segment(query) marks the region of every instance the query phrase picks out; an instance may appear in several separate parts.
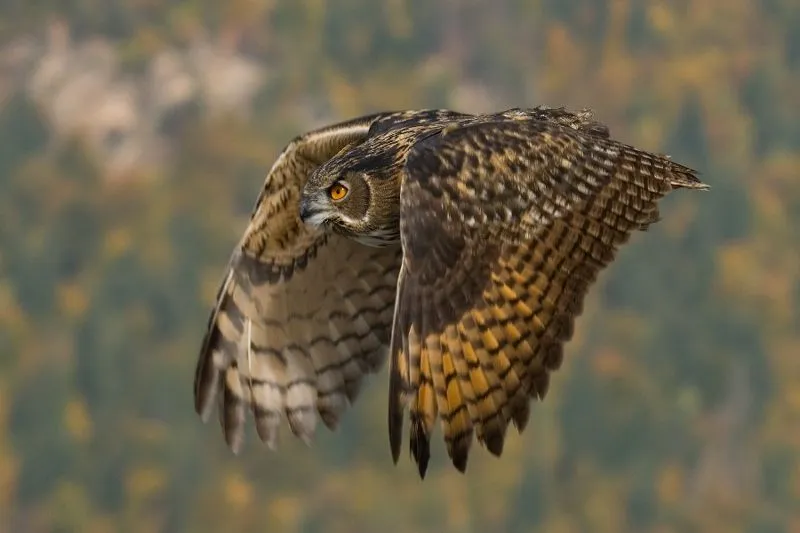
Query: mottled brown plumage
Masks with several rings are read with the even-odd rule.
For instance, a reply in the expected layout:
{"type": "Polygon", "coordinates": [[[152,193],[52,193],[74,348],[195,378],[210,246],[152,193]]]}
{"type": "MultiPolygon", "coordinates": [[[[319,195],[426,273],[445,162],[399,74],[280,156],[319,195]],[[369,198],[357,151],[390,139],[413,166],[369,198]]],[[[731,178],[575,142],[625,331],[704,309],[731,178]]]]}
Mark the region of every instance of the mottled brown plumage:
{"type": "Polygon", "coordinates": [[[268,174],[245,233],[234,252],[212,311],[197,366],[194,389],[196,411],[206,420],[217,404],[226,441],[236,452],[241,447],[247,407],[252,410],[259,438],[275,448],[281,417],[286,417],[293,432],[308,441],[313,436],[317,412],[325,424],[334,428],[345,405],[356,397],[364,374],[377,370],[386,358],[384,345],[388,342],[400,250],[371,249],[340,236],[304,225],[297,216],[301,190],[309,173],[348,144],[362,141],[376,114],[312,132],[293,140],[283,151],[268,174]]]}
{"type": "Polygon", "coordinates": [[[706,189],[692,169],[610,139],[609,128],[593,120],[591,113],[541,107],[475,116],[440,109],[376,114],[306,134],[289,145],[270,172],[248,228],[233,257],[214,310],[198,364],[195,392],[197,411],[206,415],[217,401],[228,443],[238,448],[248,404],[253,409],[260,438],[273,444],[280,416],[285,414],[294,433],[310,441],[317,412],[333,428],[347,401],[352,401],[364,375],[376,370],[390,353],[389,432],[393,460],[399,459],[405,410],[410,416],[410,450],[424,478],[430,455],[430,439],[436,420],[440,420],[448,453],[455,467],[464,472],[473,436],[493,454],[500,456],[509,422],[522,432],[529,418],[530,400],[545,397],[551,372],[557,370],[590,286],[635,230],[644,230],[658,219],[657,201],[675,188],[706,189]]]}

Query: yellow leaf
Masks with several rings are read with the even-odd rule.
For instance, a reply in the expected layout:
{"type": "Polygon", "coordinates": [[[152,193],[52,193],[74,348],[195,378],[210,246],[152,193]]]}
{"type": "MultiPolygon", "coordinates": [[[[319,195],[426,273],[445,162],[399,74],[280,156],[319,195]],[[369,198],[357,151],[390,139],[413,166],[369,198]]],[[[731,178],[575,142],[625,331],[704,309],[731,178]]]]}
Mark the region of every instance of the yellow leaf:
{"type": "Polygon", "coordinates": [[[162,470],[158,468],[149,466],[135,468],[128,473],[125,483],[128,496],[133,500],[139,500],[149,498],[162,490],[166,486],[167,479],[162,470]]]}
{"type": "Polygon", "coordinates": [[[13,287],[6,281],[0,280],[0,326],[4,331],[18,333],[24,329],[27,325],[24,314],[17,302],[13,287]]]}
{"type": "Polygon", "coordinates": [[[101,515],[95,515],[92,519],[91,524],[87,527],[86,533],[113,533],[118,530],[119,526],[114,523],[116,522],[112,517],[101,515]]]}
{"type": "Polygon", "coordinates": [[[675,19],[672,12],[666,3],[658,2],[650,6],[648,10],[648,18],[651,25],[661,33],[669,33],[675,26],[675,19]]]}
{"type": "Polygon", "coordinates": [[[623,499],[623,487],[614,480],[608,480],[602,483],[603,490],[590,490],[584,505],[584,512],[589,522],[590,530],[601,531],[624,531],[625,513],[620,503],[623,499]]]}
{"type": "Polygon", "coordinates": [[[116,258],[123,254],[131,248],[132,242],[132,238],[129,230],[125,228],[115,228],[108,232],[105,239],[105,248],[106,252],[110,258],[116,258]]]}
{"type": "Polygon", "coordinates": [[[598,351],[592,359],[593,367],[595,371],[599,376],[607,378],[620,377],[625,373],[627,363],[625,358],[616,350],[610,348],[606,348],[598,351]]]}
{"type": "Polygon", "coordinates": [[[343,116],[353,115],[360,112],[359,104],[361,99],[357,88],[348,80],[339,74],[331,72],[329,76],[329,93],[332,105],[337,114],[343,116]]]}
{"type": "Polygon", "coordinates": [[[84,315],[89,305],[89,301],[83,289],[76,283],[67,283],[58,287],[57,292],[57,296],[59,307],[66,316],[72,319],[77,319],[84,315]]]}
{"type": "Polygon", "coordinates": [[[271,502],[269,508],[270,514],[283,530],[291,531],[296,530],[302,518],[304,506],[302,502],[297,497],[291,496],[283,496],[275,499],[271,502]]]}
{"type": "Polygon", "coordinates": [[[736,242],[718,248],[718,261],[720,266],[719,283],[722,289],[730,295],[744,295],[751,296],[759,291],[763,277],[756,257],[750,245],[745,242],[736,242]]]}
{"type": "Polygon", "coordinates": [[[408,12],[409,8],[405,0],[389,0],[386,4],[386,13],[388,20],[389,30],[393,37],[400,37],[404,38],[411,36],[412,26],[412,21],[408,12]]]}
{"type": "Polygon", "coordinates": [[[800,390],[793,388],[791,390],[787,391],[787,395],[786,399],[791,411],[796,413],[800,411],[800,390]]]}
{"type": "Polygon", "coordinates": [[[79,399],[67,402],[64,413],[64,423],[68,432],[76,442],[84,443],[91,438],[93,429],[93,424],[83,401],[79,399]]]}
{"type": "Polygon", "coordinates": [[[661,472],[657,481],[657,490],[659,498],[662,502],[670,505],[677,503],[683,491],[683,473],[680,467],[674,464],[669,464],[661,472]]]}
{"type": "Polygon", "coordinates": [[[796,498],[800,496],[800,466],[796,466],[792,469],[791,478],[791,485],[792,491],[796,498]]]}
{"type": "Polygon", "coordinates": [[[228,476],[225,486],[225,492],[228,503],[237,508],[243,509],[249,506],[253,498],[253,492],[252,487],[248,481],[238,474],[233,474],[228,476]]]}
{"type": "Polygon", "coordinates": [[[2,393],[8,390],[8,387],[0,386],[0,516],[6,515],[10,514],[15,501],[14,489],[17,483],[20,468],[19,461],[12,451],[6,446],[4,437],[8,427],[7,424],[9,408],[10,406],[5,394],[2,393]]]}

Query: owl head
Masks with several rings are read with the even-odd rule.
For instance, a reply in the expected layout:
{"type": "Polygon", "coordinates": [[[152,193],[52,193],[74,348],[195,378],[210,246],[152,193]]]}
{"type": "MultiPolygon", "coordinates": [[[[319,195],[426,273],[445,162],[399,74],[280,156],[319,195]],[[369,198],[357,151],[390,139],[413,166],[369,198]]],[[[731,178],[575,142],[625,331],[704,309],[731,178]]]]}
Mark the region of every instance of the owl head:
{"type": "Polygon", "coordinates": [[[311,173],[301,194],[299,216],[304,223],[313,226],[325,225],[334,231],[372,246],[385,246],[399,242],[399,200],[403,169],[406,156],[414,140],[408,131],[390,131],[369,138],[362,143],[347,147],[311,173]]]}

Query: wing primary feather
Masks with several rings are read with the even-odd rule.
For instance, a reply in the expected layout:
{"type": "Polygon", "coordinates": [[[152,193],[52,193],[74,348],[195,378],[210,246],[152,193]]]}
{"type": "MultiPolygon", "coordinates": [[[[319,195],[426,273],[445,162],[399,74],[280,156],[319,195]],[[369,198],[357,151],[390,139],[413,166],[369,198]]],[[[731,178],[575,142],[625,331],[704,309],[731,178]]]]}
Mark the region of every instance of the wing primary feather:
{"type": "MultiPolygon", "coordinates": [[[[216,304],[209,315],[206,332],[202,341],[201,354],[206,354],[198,358],[195,372],[194,387],[194,403],[196,412],[204,422],[208,421],[211,411],[214,407],[214,401],[218,396],[220,387],[223,383],[225,370],[232,360],[227,350],[213,349],[221,343],[226,344],[231,342],[223,336],[219,323],[223,309],[230,297],[231,285],[234,281],[233,271],[229,270],[219,287],[216,298],[216,304]]],[[[233,308],[228,313],[241,316],[241,311],[237,308],[233,308]]]]}
{"type": "Polygon", "coordinates": [[[227,370],[225,378],[226,384],[224,395],[224,433],[227,444],[235,455],[239,453],[243,444],[244,438],[245,403],[243,398],[244,394],[240,377],[235,365],[227,370]]]}
{"type": "Polygon", "coordinates": [[[420,363],[420,377],[418,389],[412,404],[412,411],[410,417],[410,450],[413,458],[417,464],[420,477],[424,479],[430,458],[430,432],[432,425],[430,417],[435,416],[436,402],[433,377],[431,373],[431,363],[429,354],[423,351],[420,363]]]}
{"type": "Polygon", "coordinates": [[[466,471],[469,452],[471,446],[473,434],[477,434],[478,438],[482,438],[480,419],[479,413],[476,407],[476,398],[474,388],[470,378],[469,367],[465,359],[460,339],[455,325],[451,324],[446,327],[442,337],[444,348],[443,361],[446,356],[452,361],[454,372],[453,379],[456,383],[463,398],[464,407],[466,411],[464,438],[459,440],[459,446],[455,446],[451,451],[451,460],[456,469],[463,473],[466,471]]]}
{"type": "Polygon", "coordinates": [[[445,434],[445,441],[448,455],[455,468],[463,474],[466,469],[467,459],[470,446],[472,440],[473,430],[467,403],[460,385],[453,354],[448,351],[441,354],[440,381],[444,391],[442,401],[446,407],[447,421],[443,413],[442,419],[443,425],[446,429],[445,434]]]}
{"type": "Polygon", "coordinates": [[[404,401],[405,390],[407,381],[407,336],[404,317],[401,313],[402,308],[401,299],[405,265],[401,263],[396,292],[395,305],[392,322],[393,326],[391,331],[389,351],[391,360],[390,365],[389,395],[388,402],[388,433],[391,452],[394,464],[398,462],[402,445],[405,406],[404,401]]]}
{"type": "Polygon", "coordinates": [[[413,398],[410,419],[410,447],[412,456],[417,464],[420,477],[424,479],[430,458],[430,443],[431,433],[437,413],[439,393],[436,370],[433,366],[436,357],[435,346],[429,343],[428,333],[430,326],[430,316],[431,304],[427,300],[426,293],[419,293],[416,307],[423,310],[417,318],[419,333],[418,338],[409,340],[409,344],[416,343],[419,349],[411,352],[419,352],[419,360],[415,363],[414,359],[410,360],[410,369],[418,368],[419,378],[415,380],[412,371],[409,376],[411,383],[416,383],[416,390],[412,390],[413,398]]]}

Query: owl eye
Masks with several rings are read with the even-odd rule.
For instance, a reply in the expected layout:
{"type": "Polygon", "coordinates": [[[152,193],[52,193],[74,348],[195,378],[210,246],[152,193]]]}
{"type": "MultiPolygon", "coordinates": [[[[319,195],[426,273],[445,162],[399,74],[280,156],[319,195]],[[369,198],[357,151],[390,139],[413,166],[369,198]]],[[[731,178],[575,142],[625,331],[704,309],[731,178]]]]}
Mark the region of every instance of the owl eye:
{"type": "Polygon", "coordinates": [[[341,182],[337,182],[330,187],[329,192],[330,198],[334,201],[340,201],[344,199],[348,195],[349,191],[348,187],[341,182]]]}

